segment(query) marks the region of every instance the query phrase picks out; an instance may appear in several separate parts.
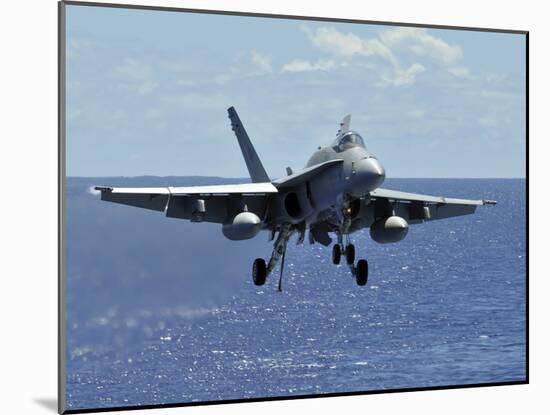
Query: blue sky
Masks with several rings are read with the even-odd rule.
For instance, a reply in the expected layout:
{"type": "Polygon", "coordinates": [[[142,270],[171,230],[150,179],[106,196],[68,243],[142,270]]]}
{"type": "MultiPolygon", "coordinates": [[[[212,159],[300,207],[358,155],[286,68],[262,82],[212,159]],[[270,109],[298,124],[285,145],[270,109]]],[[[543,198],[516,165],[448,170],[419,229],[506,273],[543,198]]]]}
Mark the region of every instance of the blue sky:
{"type": "Polygon", "coordinates": [[[525,39],[524,35],[244,17],[105,8],[67,5],[67,176],[203,175],[246,178],[247,171],[227,118],[226,108],[235,106],[270,176],[283,176],[286,165],[299,170],[318,146],[327,145],[334,137],[341,119],[351,112],[353,128],[364,137],[368,149],[384,163],[388,177],[525,177],[525,39]]]}

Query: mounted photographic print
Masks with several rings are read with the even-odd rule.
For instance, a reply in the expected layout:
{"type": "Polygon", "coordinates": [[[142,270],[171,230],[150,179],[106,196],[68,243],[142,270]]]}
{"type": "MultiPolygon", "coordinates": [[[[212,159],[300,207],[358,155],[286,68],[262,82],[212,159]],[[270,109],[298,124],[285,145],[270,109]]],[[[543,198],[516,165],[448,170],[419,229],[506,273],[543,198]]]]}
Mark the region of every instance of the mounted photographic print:
{"type": "Polygon", "coordinates": [[[59,3],[60,239],[59,412],[160,407],[508,384],[528,383],[527,256],[527,32],[230,12],[68,2],[59,3]]]}

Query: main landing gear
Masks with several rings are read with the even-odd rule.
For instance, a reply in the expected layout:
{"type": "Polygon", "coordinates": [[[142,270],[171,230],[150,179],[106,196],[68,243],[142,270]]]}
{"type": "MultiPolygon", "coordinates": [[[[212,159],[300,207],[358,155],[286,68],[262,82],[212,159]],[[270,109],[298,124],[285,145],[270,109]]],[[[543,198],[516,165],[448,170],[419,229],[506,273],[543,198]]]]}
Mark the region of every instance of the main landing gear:
{"type": "Polygon", "coordinates": [[[366,285],[368,278],[368,261],[365,259],[359,259],[354,267],[355,255],[355,248],[353,244],[349,242],[349,237],[345,234],[344,237],[339,236],[339,242],[333,246],[332,255],[332,262],[336,265],[340,264],[342,256],[345,256],[345,260],[351,271],[352,275],[356,279],[356,283],[360,286],[366,285]]]}
{"type": "Polygon", "coordinates": [[[295,230],[291,228],[291,224],[284,224],[281,228],[274,244],[272,255],[268,263],[262,258],[257,258],[253,264],[252,275],[254,284],[258,286],[264,285],[267,277],[275,267],[280,259],[281,261],[279,281],[277,290],[282,291],[282,280],[287,242],[295,230]]]}
{"type": "Polygon", "coordinates": [[[258,286],[264,285],[266,280],[267,274],[266,263],[264,259],[262,258],[257,258],[253,263],[253,269],[252,273],[253,279],[254,284],[258,286]]]}
{"type": "Polygon", "coordinates": [[[365,286],[368,280],[368,261],[365,259],[361,259],[357,261],[357,264],[354,271],[352,267],[352,273],[355,275],[356,281],[359,286],[365,286]]]}
{"type": "MultiPolygon", "coordinates": [[[[282,281],[285,259],[286,248],[289,239],[296,230],[289,224],[285,224],[280,229],[274,244],[271,257],[267,263],[263,258],[258,258],[253,262],[252,273],[253,281],[256,286],[261,286],[265,284],[267,276],[273,271],[279,261],[281,260],[278,290],[282,292],[282,281]]],[[[349,235],[340,233],[338,235],[338,242],[333,246],[332,255],[332,260],[334,264],[339,265],[343,256],[347,265],[349,266],[352,275],[359,286],[365,286],[368,280],[368,263],[366,259],[360,259],[354,266],[355,258],[355,247],[349,240],[349,235]]],[[[303,242],[303,238],[300,238],[298,243],[303,242]]]]}

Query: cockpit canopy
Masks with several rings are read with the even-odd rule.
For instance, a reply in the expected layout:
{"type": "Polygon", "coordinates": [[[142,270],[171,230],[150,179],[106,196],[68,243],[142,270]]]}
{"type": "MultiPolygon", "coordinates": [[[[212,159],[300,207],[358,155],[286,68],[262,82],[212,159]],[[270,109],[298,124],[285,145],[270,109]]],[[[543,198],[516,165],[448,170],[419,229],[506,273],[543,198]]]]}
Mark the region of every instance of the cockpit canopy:
{"type": "Polygon", "coordinates": [[[343,135],[336,138],[332,145],[335,151],[340,152],[352,147],[359,146],[365,148],[365,144],[361,136],[357,133],[353,131],[348,131],[343,135]]]}

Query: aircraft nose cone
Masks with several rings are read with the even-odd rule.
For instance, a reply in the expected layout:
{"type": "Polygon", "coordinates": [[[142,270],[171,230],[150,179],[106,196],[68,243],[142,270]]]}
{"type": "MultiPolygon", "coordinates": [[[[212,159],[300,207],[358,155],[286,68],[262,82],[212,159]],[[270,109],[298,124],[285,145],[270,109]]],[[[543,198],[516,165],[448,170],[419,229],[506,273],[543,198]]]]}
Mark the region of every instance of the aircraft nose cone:
{"type": "Polygon", "coordinates": [[[385,170],[381,163],[376,158],[366,158],[354,163],[353,184],[353,193],[357,195],[363,195],[370,191],[375,189],[381,185],[385,178],[385,170]]]}
{"type": "Polygon", "coordinates": [[[378,160],[373,158],[369,158],[364,160],[365,162],[362,168],[366,171],[365,172],[373,177],[378,179],[382,178],[382,181],[385,177],[385,171],[382,165],[378,160]]]}
{"type": "Polygon", "coordinates": [[[372,158],[367,158],[360,161],[357,166],[356,171],[359,177],[365,184],[371,190],[377,187],[384,181],[385,177],[385,172],[384,168],[380,162],[376,159],[372,158]]]}

